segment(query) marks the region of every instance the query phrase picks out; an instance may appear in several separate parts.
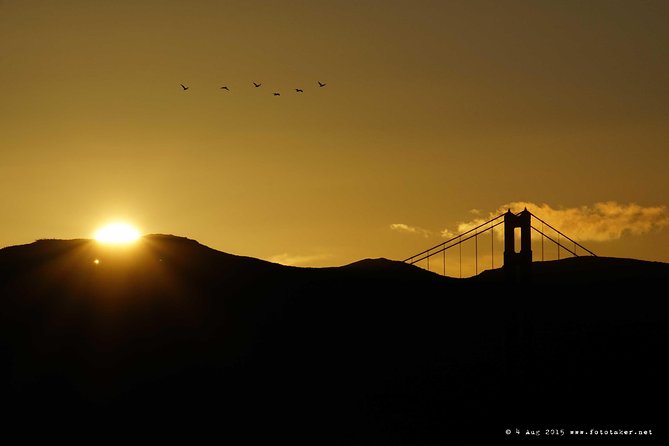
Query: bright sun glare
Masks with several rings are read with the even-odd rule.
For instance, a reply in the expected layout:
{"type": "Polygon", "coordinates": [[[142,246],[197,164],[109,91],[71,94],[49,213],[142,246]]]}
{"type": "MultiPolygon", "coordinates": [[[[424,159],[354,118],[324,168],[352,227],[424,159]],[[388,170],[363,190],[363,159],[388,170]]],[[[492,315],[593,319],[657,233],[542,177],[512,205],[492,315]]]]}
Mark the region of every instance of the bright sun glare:
{"type": "Polygon", "coordinates": [[[138,230],[132,226],[126,223],[111,223],[96,231],[94,237],[98,242],[110,244],[126,244],[134,242],[141,236],[138,230]]]}

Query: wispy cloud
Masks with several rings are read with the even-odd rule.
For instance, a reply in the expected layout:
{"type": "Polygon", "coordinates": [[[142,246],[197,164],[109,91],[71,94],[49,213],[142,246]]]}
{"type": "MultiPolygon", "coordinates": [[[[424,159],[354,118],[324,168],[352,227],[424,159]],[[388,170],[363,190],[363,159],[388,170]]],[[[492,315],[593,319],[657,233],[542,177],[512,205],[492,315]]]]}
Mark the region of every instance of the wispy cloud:
{"type": "MultiPolygon", "coordinates": [[[[501,205],[486,218],[479,218],[458,224],[456,233],[465,232],[510,209],[514,212],[518,212],[526,208],[535,215],[577,241],[602,241],[615,240],[621,238],[623,234],[640,235],[669,226],[669,213],[665,206],[649,206],[645,207],[634,203],[622,204],[614,201],[600,202],[590,205],[568,208],[554,208],[547,204],[518,201],[501,205]]],[[[446,229],[442,233],[443,238],[452,236],[454,231],[446,229]]]]}
{"type": "MultiPolygon", "coordinates": [[[[454,237],[459,233],[457,232],[455,232],[446,228],[447,229],[443,229],[440,233],[441,237],[445,238],[450,239],[454,237]]],[[[481,220],[482,224],[484,221],[485,220],[481,220]]],[[[467,230],[466,228],[464,231],[459,231],[462,232],[463,232],[467,230]]]]}
{"type": "Polygon", "coordinates": [[[426,238],[432,236],[432,231],[418,227],[408,225],[401,223],[390,224],[390,229],[394,231],[412,234],[419,235],[426,238]]]}
{"type": "Polygon", "coordinates": [[[331,256],[323,254],[315,255],[297,255],[286,253],[282,253],[270,257],[268,260],[273,263],[276,263],[288,266],[314,266],[325,260],[331,256]]]}

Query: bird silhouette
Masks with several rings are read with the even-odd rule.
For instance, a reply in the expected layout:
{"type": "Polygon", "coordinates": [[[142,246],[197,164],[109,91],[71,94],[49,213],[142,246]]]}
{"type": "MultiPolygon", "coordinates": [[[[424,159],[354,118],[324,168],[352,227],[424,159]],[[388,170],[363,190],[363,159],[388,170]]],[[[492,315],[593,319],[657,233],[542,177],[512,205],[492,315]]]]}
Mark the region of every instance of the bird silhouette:
{"type": "Polygon", "coordinates": [[[296,88],[295,91],[299,93],[303,92],[303,90],[298,88],[296,88]]]}
{"type": "Polygon", "coordinates": [[[223,86],[219,88],[229,91],[229,88],[226,86],[223,86]]]}
{"type": "Polygon", "coordinates": [[[189,89],[189,87],[182,84],[180,84],[182,88],[184,91],[189,89]]]}
{"type": "Polygon", "coordinates": [[[256,87],[256,88],[261,86],[263,84],[253,82],[254,87],[256,87]]]}
{"type": "Polygon", "coordinates": [[[280,93],[276,92],[274,92],[273,95],[276,96],[280,96],[280,93]]]}
{"type": "Polygon", "coordinates": [[[325,83],[321,83],[319,80],[318,83],[319,87],[323,87],[327,85],[325,83]]]}

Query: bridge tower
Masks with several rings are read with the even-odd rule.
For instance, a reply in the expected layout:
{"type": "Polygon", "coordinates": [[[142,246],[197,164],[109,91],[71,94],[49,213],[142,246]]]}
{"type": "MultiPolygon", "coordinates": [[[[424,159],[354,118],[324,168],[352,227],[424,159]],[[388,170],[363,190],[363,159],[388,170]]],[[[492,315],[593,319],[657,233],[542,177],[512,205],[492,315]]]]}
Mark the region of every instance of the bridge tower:
{"type": "Polygon", "coordinates": [[[513,214],[509,209],[504,215],[504,268],[510,277],[516,279],[520,279],[528,277],[531,271],[532,258],[531,241],[531,214],[526,208],[518,214],[513,214]],[[520,249],[516,252],[516,228],[520,228],[520,249]]]}

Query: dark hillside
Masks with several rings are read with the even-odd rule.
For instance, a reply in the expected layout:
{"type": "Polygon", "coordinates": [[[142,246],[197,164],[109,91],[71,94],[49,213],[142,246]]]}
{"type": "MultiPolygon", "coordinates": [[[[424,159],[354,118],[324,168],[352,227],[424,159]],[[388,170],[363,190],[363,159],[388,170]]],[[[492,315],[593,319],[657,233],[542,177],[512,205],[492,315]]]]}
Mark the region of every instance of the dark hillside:
{"type": "Polygon", "coordinates": [[[372,258],[339,268],[308,269],[287,267],[216,251],[187,239],[171,236],[147,236],[134,247],[112,249],[87,240],[48,240],[0,250],[0,398],[11,413],[5,420],[7,427],[48,425],[69,435],[101,431],[122,436],[138,429],[150,438],[237,434],[316,443],[359,444],[444,444],[485,439],[494,444],[510,439],[503,432],[508,427],[604,428],[621,422],[644,428],[659,428],[662,418],[654,408],[667,399],[664,357],[669,332],[660,294],[669,277],[669,265],[624,259],[584,258],[534,264],[531,282],[508,282],[500,269],[466,280],[447,279],[402,263],[372,258]],[[75,431],[66,430],[77,419],[75,431]]]}

